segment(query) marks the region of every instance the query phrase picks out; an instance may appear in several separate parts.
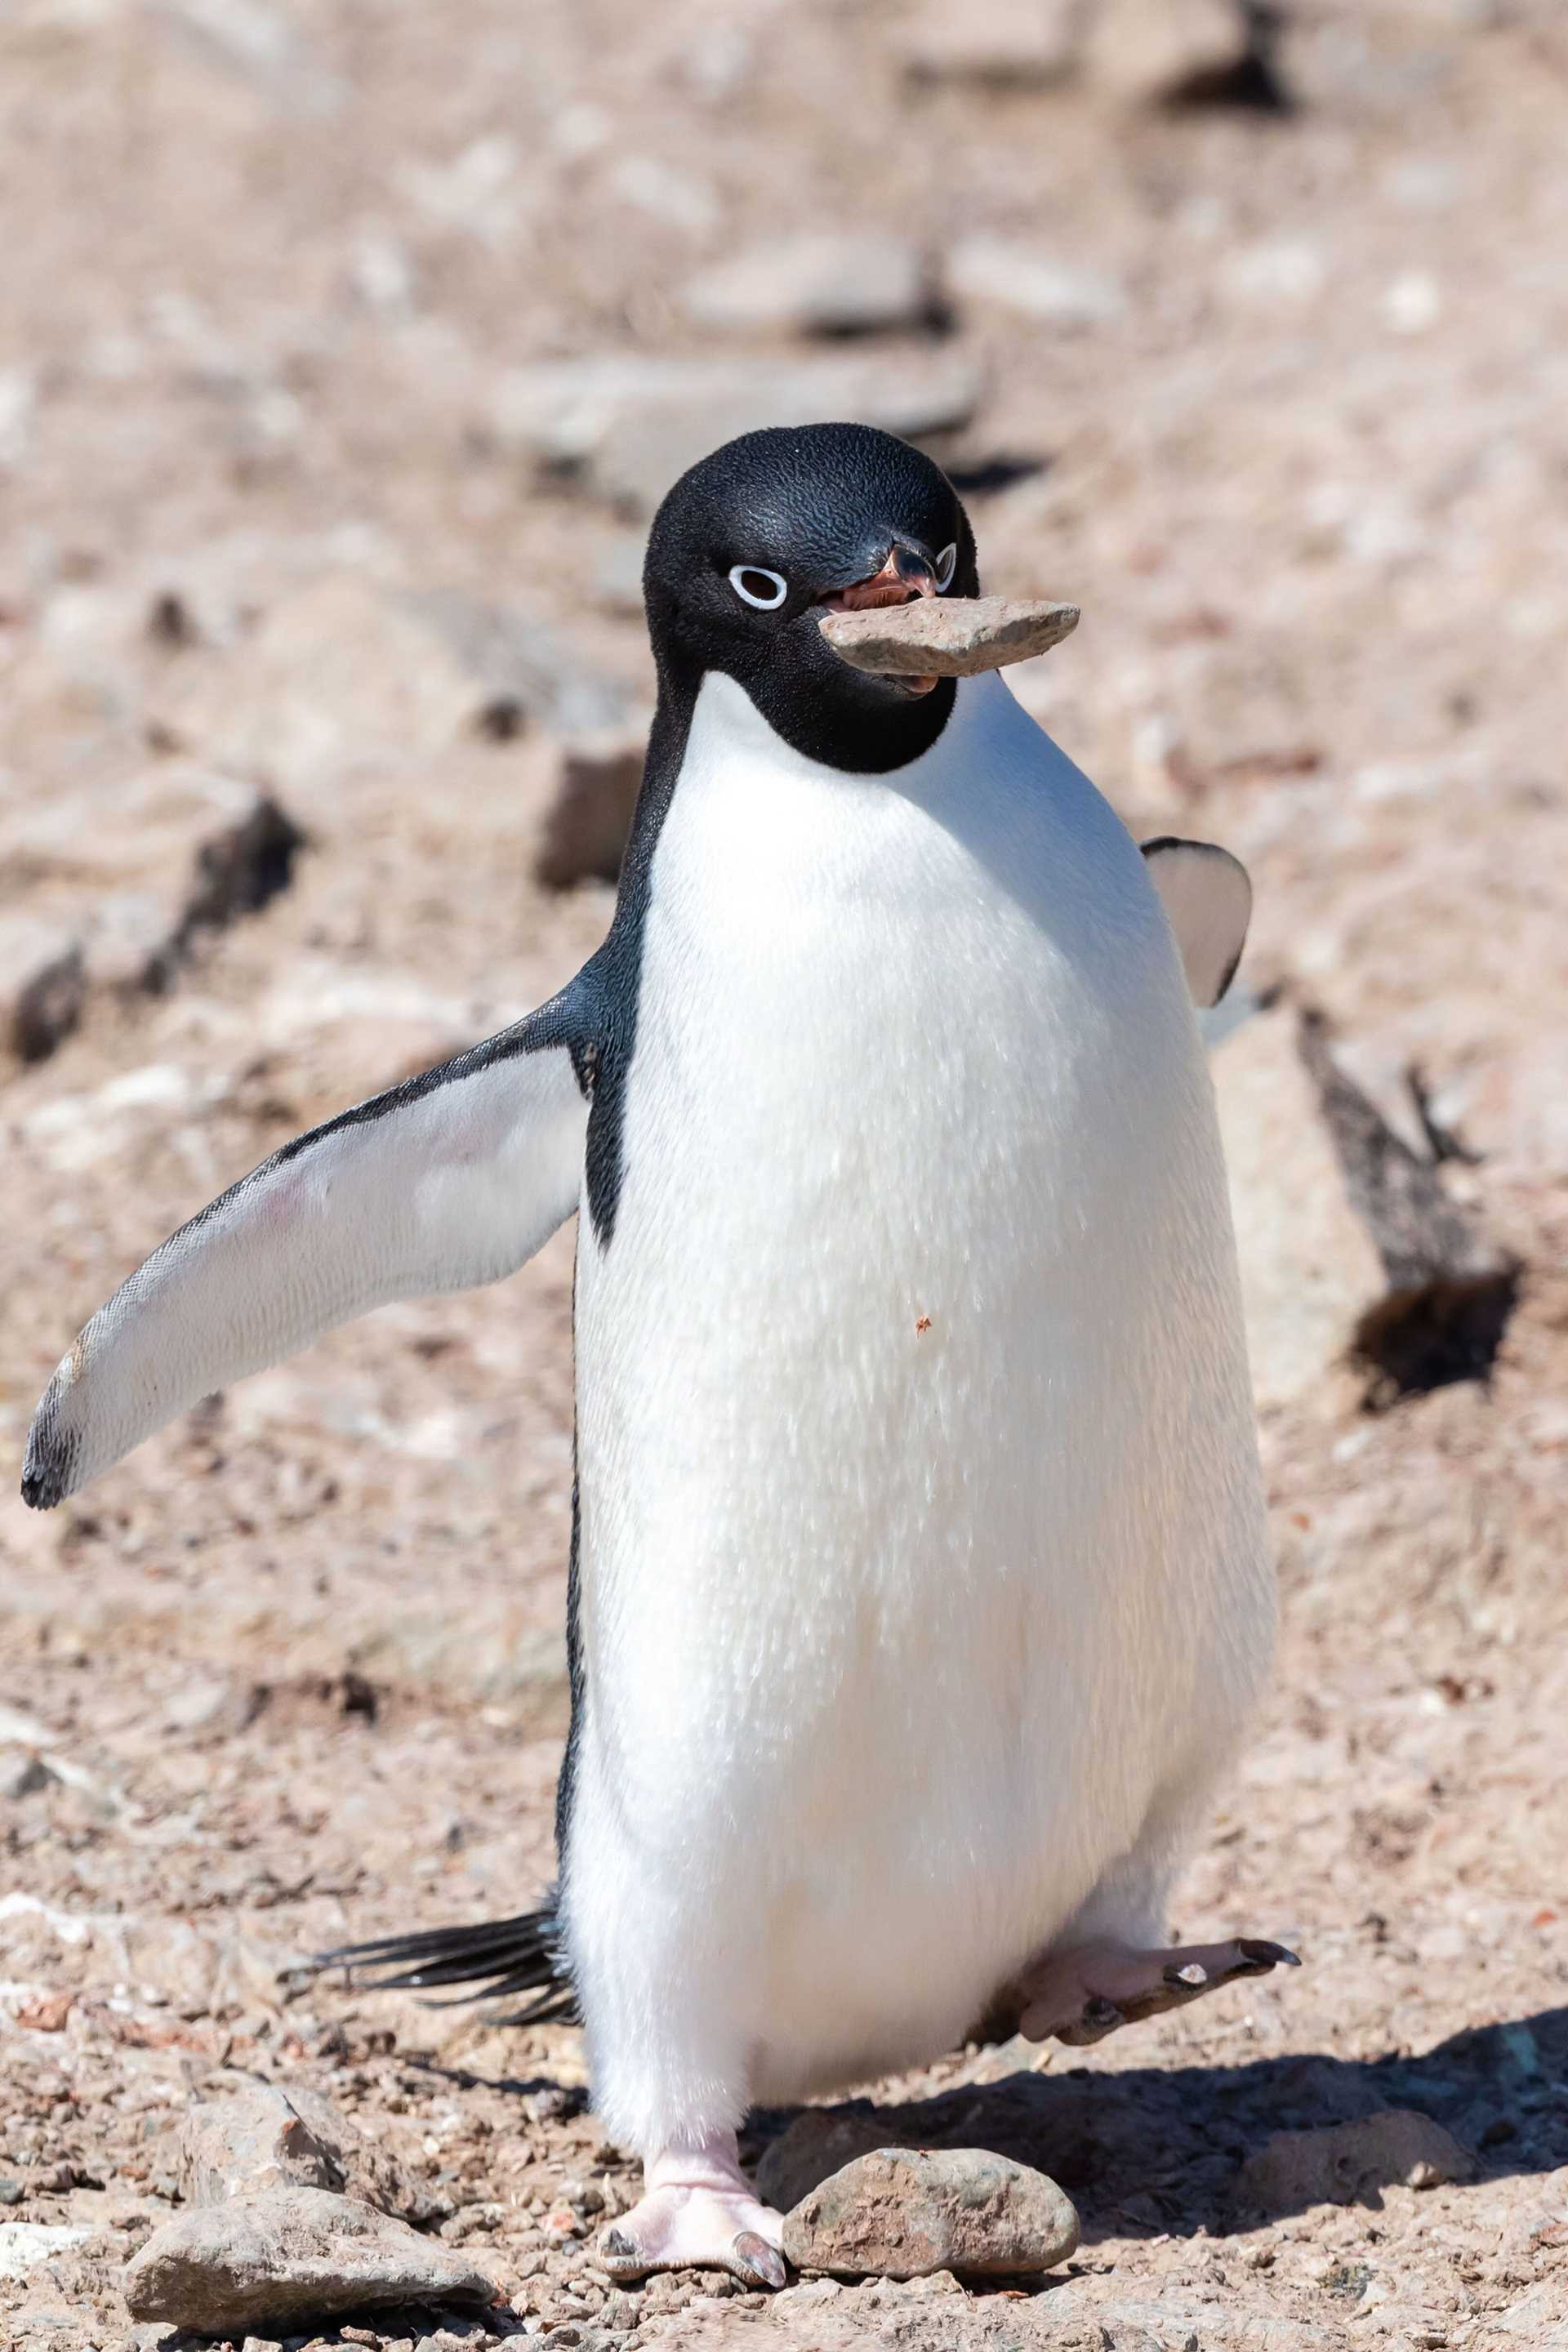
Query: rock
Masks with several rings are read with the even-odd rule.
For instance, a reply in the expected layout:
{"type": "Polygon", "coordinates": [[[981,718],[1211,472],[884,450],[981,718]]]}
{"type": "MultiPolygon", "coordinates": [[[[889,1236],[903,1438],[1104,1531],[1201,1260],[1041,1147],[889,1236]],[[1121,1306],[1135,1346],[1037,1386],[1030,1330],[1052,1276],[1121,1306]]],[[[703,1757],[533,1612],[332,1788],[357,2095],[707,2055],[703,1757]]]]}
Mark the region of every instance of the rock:
{"type": "Polygon", "coordinates": [[[0,1045],[26,1063],[46,1058],[78,1024],[86,992],[86,974],[80,942],[68,929],[27,914],[0,916],[0,1045]]]}
{"type": "Polygon", "coordinates": [[[764,241],[700,272],[688,282],[679,299],[689,319],[697,326],[725,331],[840,335],[919,325],[930,311],[925,260],[913,242],[889,232],[864,230],[807,233],[764,241]]]}
{"type": "Polygon", "coordinates": [[[820,624],[822,632],[840,657],[860,670],[903,676],[971,676],[1031,658],[1058,643],[1076,627],[1080,613],[1069,604],[1026,599],[927,597],[898,607],[829,613],[820,624]]]}
{"type": "Polygon", "coordinates": [[[289,885],[304,835],[276,800],[245,782],[191,761],[170,761],[107,790],[64,794],[14,822],[10,829],[11,852],[34,886],[73,912],[80,946],[82,1003],[100,989],[119,993],[163,992],[203,938],[264,907],[289,885]]]}
{"type": "Polygon", "coordinates": [[[1257,1014],[1226,1040],[1212,1060],[1240,1264],[1244,1307],[1255,1397],[1265,1411],[1310,1401],[1331,1406],[1349,1401],[1348,1355],[1360,1318],[1384,1292],[1382,1266],[1373,1240],[1352,1209],[1331,1135],[1321,1118],[1316,1090],[1296,1048],[1296,1013],[1282,1008],[1257,1014]]]}
{"type": "Polygon", "coordinates": [[[945,354],[901,357],[897,366],[849,357],[688,360],[656,356],[543,362],[505,375],[490,415],[499,440],[550,475],[566,476],[629,513],[650,514],[680,473],[727,439],[749,430],[852,417],[915,441],[959,429],[971,419],[982,394],[984,378],[969,361],[945,354]]]}
{"type": "Polygon", "coordinates": [[[948,289],[962,302],[1003,307],[1031,319],[1068,328],[1100,324],[1121,317],[1128,305],[1121,281],[1105,273],[1064,263],[1043,246],[991,236],[974,236],[962,240],[948,252],[945,275],[948,289]]]}
{"type": "Polygon", "coordinates": [[[297,2186],[338,2191],[411,2222],[430,2221],[446,2210],[380,2146],[367,2139],[325,2099],[305,2087],[259,2084],[241,2094],[192,2106],[180,2131],[175,2169],[182,2193],[192,2206],[214,2206],[264,2189],[297,2186]]]}
{"type": "Polygon", "coordinates": [[[1446,1192],[1430,1142],[1419,1152],[1396,1132],[1351,1075],[1322,1017],[1308,1010],[1298,1023],[1297,1050],[1315,1087],[1351,1206],[1371,1236],[1382,1265],[1384,1293],[1363,1310],[1352,1336],[1352,1353],[1373,1378],[1368,1401],[1377,1404],[1489,1371],[1513,1308],[1521,1269],[1510,1255],[1494,1246],[1446,1192]]]}
{"type": "Polygon", "coordinates": [[[14,2221],[0,2223],[0,2279],[21,2279],[58,2255],[88,2240],[94,2233],[87,2227],[14,2221]]]}
{"type": "Polygon", "coordinates": [[[363,2202],[318,2188],[290,2187],[245,2194],[223,2205],[193,2208],[157,2230],[121,2273],[131,2316],[216,2334],[410,2302],[487,2305],[497,2296],[497,2285],[468,2256],[432,2241],[363,2202]]]}
{"type": "Polygon", "coordinates": [[[1112,95],[1136,100],[1173,98],[1233,68],[1245,56],[1248,44],[1247,21],[1236,0],[1097,0],[1087,28],[1084,61],[1087,77],[1112,95]]]}
{"type": "Polygon", "coordinates": [[[1388,2109],[1371,2116],[1341,2125],[1276,2133],[1241,2168],[1236,2183],[1236,2200],[1242,2209],[1276,2214],[1295,2213],[1319,2204],[1378,2203],[1377,2191],[1394,2184],[1419,2189],[1469,2179],[1473,2167],[1467,2152],[1440,2124],[1415,2110],[1388,2109]]]}
{"type": "Polygon", "coordinates": [[[342,2191],[344,2174],[332,2148],[312,2133],[285,2093],[274,2085],[259,2085],[237,2096],[196,2104],[188,2113],[180,2130],[176,2158],[177,2179],[185,2202],[195,2207],[217,2205],[251,2191],[291,2185],[342,2191]]]}
{"type": "Polygon", "coordinates": [[[984,9],[957,7],[938,3],[922,7],[897,38],[905,77],[917,85],[949,83],[998,89],[1027,90],[1051,87],[1070,78],[1078,65],[1081,43],[1081,8],[1078,0],[991,0],[984,9]]]}
{"type": "Polygon", "coordinates": [[[857,2158],[808,2193],[785,2217],[783,2247],[797,2268],[849,2275],[910,2279],[945,2271],[972,2275],[1036,2273],[1068,2257],[1079,2242],[1078,2213],[1061,2189],[1046,2176],[987,2150],[884,2148],[857,2158]]]}
{"type": "Polygon", "coordinates": [[[39,1754],[24,1748],[0,1748],[0,1798],[12,1801],[35,1794],[52,1785],[58,1785],[59,1776],[39,1754]]]}
{"type": "Polygon", "coordinates": [[[616,881],[643,773],[647,747],[646,726],[563,743],[557,754],[557,776],[534,860],[534,876],[543,887],[559,891],[584,879],[616,881]]]}

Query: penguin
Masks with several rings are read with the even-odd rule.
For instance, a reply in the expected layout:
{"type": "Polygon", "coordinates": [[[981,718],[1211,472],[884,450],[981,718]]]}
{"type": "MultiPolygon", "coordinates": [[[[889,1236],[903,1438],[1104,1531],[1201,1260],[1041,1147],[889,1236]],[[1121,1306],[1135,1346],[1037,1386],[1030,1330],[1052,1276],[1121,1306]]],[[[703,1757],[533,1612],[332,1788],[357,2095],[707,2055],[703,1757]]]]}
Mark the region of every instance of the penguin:
{"type": "Polygon", "coordinates": [[[684,474],[653,522],[644,579],[658,701],[613,919],[604,943],[561,994],[496,1037],[289,1142],[157,1248],[81,1332],[38,1405],[25,1459],[24,1498],[52,1507],[199,1398],[380,1304],[498,1280],[576,1212],[576,1466],[567,1618],[573,1715],[558,1797],[559,1888],[543,1912],[360,1948],[417,1981],[534,1991],[531,2016],[580,2012],[600,2118],[644,2162],[645,2193],[600,2241],[613,2274],[715,2265],[753,2286],[783,2284],[782,2226],[740,2170],[736,2131],[752,2103],[786,2104],[934,2059],[979,2029],[1086,2041],[1296,1957],[1262,1938],[1170,1948],[1164,1903],[1269,1671],[1276,1612],[1226,1176],[1194,1002],[1215,1002],[1237,967],[1251,903],[1245,871],[1210,845],[1163,840],[1146,853],[994,672],[961,680],[872,677],[841,662],[818,628],[825,611],[979,592],[973,532],[953,486],[923,453],[864,425],[749,433],[684,474]]]}

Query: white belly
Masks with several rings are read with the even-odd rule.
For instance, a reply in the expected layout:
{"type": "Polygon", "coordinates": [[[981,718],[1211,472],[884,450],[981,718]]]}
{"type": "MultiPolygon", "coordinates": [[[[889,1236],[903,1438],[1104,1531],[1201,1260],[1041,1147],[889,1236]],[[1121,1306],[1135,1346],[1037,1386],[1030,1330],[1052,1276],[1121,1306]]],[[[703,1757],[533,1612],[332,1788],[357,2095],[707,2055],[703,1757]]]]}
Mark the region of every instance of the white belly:
{"type": "Polygon", "coordinates": [[[934,751],[894,776],[852,779],[785,751],[728,679],[709,679],[654,865],[617,1220],[607,1249],[583,1219],[578,1300],[584,1711],[567,1895],[574,1949],[589,1979],[625,1967],[599,1933],[636,1885],[644,1933],[738,2013],[756,2093],[777,2096],[950,2044],[1001,1979],[1068,1919],[1167,1791],[1205,1778],[1245,1710],[1266,1661],[1272,1619],[1226,1193],[1208,1081],[1175,950],[1134,846],[1099,797],[992,677],[968,682],[934,751]]]}

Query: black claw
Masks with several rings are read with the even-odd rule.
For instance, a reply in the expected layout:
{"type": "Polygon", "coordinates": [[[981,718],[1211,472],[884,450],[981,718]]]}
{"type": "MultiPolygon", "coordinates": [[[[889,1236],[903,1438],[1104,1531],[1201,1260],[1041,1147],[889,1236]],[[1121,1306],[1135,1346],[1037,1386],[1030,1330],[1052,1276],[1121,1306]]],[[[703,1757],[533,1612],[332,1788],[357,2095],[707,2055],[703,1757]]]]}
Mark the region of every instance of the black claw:
{"type": "Polygon", "coordinates": [[[1281,1945],[1266,1939],[1241,1939],[1237,1947],[1245,1959],[1252,1964],[1250,1973],[1262,1973],[1280,1964],[1297,1967],[1301,1965],[1299,1956],[1281,1945]]]}
{"type": "Polygon", "coordinates": [[[609,2225],[602,2231],[597,2242],[597,2252],[606,2263],[624,2268],[640,2265],[642,2259],[639,2250],[626,2232],[614,2225],[609,2225]]]}
{"type": "Polygon", "coordinates": [[[738,2274],[756,2284],[777,2290],[785,2286],[787,2273],[782,2254],[756,2231],[739,2232],[732,2242],[731,2252],[738,2274]]]}
{"type": "Polygon", "coordinates": [[[1081,2021],[1084,2025],[1101,2032],[1109,2032],[1124,2022],[1123,2013],[1117,2004],[1100,1996],[1090,1996],[1085,2005],[1081,2021]]]}

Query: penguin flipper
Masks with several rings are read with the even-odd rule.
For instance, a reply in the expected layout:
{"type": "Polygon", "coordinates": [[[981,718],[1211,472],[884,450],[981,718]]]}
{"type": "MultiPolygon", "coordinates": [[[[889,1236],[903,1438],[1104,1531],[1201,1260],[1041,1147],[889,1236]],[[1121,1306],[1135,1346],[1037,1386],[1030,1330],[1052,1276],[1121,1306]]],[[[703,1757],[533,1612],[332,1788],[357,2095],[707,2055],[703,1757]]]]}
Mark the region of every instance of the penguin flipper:
{"type": "Polygon", "coordinates": [[[515,1271],[566,1219],[579,1201],[595,1040],[580,982],[494,1038],[336,1117],[284,1146],[163,1242],[85,1326],[46,1391],[31,1423],[22,1483],[23,1500],[36,1508],[52,1507],[207,1393],[296,1352],[333,1328],[385,1303],[481,1286],[515,1271]]]}
{"type": "Polygon", "coordinates": [[[1252,891],[1247,870],[1231,854],[1215,845],[1165,836],[1141,845],[1148,873],[1161,898],[1179,948],[1194,1003],[1202,1009],[1216,1005],[1228,990],[1241,958],[1251,913],[1252,891]]]}

